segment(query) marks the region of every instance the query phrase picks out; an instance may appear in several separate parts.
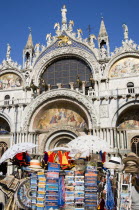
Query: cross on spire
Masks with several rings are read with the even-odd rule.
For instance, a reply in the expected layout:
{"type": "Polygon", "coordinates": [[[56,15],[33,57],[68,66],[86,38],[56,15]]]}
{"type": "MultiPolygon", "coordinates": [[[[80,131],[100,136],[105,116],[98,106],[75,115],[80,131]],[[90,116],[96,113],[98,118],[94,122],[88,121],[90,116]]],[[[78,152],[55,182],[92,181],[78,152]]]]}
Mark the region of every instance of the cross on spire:
{"type": "Polygon", "coordinates": [[[90,26],[90,23],[87,28],[87,30],[90,37],[91,32],[93,28],[93,27],[90,26]]]}

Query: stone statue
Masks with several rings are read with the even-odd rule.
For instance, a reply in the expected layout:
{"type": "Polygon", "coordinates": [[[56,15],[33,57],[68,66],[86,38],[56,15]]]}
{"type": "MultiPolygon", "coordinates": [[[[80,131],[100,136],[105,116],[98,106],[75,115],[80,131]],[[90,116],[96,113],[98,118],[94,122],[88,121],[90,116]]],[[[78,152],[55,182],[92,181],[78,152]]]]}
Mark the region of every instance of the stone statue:
{"type": "Polygon", "coordinates": [[[59,23],[55,23],[54,28],[54,29],[57,28],[57,31],[60,31],[60,24],[59,23]]]}
{"type": "Polygon", "coordinates": [[[77,38],[80,39],[81,38],[82,30],[81,29],[77,29],[77,38]]]}
{"type": "Polygon", "coordinates": [[[40,45],[38,42],[35,46],[35,49],[36,53],[39,53],[40,45]]]}
{"type": "Polygon", "coordinates": [[[127,41],[128,39],[128,28],[126,24],[123,24],[122,26],[124,30],[124,40],[127,41]]]}
{"type": "Polygon", "coordinates": [[[94,40],[97,40],[96,36],[93,34],[92,33],[89,37],[90,45],[91,43],[92,47],[95,47],[94,40]]]}
{"type": "Polygon", "coordinates": [[[61,10],[62,14],[62,23],[66,23],[67,21],[66,15],[67,11],[65,4],[61,10]]]}
{"type": "Polygon", "coordinates": [[[69,31],[72,31],[73,30],[74,22],[75,21],[71,20],[69,22],[69,28],[68,26],[69,31]]]}
{"type": "Polygon", "coordinates": [[[105,59],[107,55],[107,52],[104,46],[102,46],[100,50],[100,53],[101,59],[105,59]]]}
{"type": "Polygon", "coordinates": [[[6,56],[8,61],[10,58],[11,48],[9,44],[7,44],[7,51],[6,56]]]}
{"type": "Polygon", "coordinates": [[[45,45],[41,45],[41,50],[43,51],[45,49],[45,45]]]}
{"type": "Polygon", "coordinates": [[[46,35],[46,38],[47,42],[51,42],[52,38],[51,33],[50,33],[46,35]]]}

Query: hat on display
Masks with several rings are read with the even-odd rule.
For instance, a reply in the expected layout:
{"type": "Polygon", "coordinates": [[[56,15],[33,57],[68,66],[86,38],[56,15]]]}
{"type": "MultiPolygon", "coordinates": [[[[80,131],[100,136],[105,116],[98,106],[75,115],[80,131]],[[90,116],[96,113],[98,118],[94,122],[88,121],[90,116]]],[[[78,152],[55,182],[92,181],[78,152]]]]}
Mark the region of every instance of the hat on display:
{"type": "Polygon", "coordinates": [[[123,163],[125,164],[132,165],[136,165],[137,164],[138,166],[139,162],[139,158],[135,153],[131,152],[129,153],[128,153],[126,158],[123,158],[123,163]]]}
{"type": "Polygon", "coordinates": [[[40,161],[35,159],[33,159],[30,161],[30,165],[29,168],[36,171],[41,170],[43,170],[41,166],[40,165],[40,161]]]}
{"type": "Polygon", "coordinates": [[[125,165],[124,171],[127,173],[138,173],[138,167],[134,165],[133,166],[131,165],[127,165],[126,167],[125,165]]]}
{"type": "Polygon", "coordinates": [[[120,171],[121,170],[122,171],[124,167],[124,165],[123,165],[120,157],[110,157],[112,158],[108,161],[110,162],[104,162],[104,165],[103,165],[105,168],[119,170],[120,171]]]}

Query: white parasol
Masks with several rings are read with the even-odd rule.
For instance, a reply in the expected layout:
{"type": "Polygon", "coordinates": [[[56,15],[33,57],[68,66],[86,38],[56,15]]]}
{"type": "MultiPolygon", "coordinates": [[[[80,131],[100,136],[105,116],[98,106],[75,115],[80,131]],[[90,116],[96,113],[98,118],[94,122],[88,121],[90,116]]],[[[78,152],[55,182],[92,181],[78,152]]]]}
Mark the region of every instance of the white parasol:
{"type": "Polygon", "coordinates": [[[5,151],[0,160],[0,164],[10,158],[12,159],[15,155],[19,153],[28,151],[37,146],[37,145],[32,143],[24,142],[25,143],[21,143],[15,144],[5,151]]]}
{"type": "Polygon", "coordinates": [[[74,150],[79,152],[80,154],[81,152],[81,157],[84,156],[88,156],[92,151],[95,152],[100,152],[98,151],[106,152],[104,151],[110,152],[111,150],[109,143],[105,140],[100,138],[101,137],[90,135],[83,135],[85,136],[80,136],[73,140],[66,145],[70,148],[72,149],[70,150],[74,149],[74,150]]]}

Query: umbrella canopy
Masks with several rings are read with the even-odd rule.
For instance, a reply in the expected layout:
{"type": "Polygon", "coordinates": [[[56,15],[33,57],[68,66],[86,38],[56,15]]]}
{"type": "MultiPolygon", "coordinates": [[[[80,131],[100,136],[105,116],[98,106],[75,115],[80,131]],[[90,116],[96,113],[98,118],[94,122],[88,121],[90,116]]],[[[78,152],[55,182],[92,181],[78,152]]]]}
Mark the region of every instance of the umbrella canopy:
{"type": "Polygon", "coordinates": [[[97,136],[89,135],[83,135],[85,136],[80,136],[68,143],[67,146],[72,149],[78,150],[78,152],[84,153],[84,155],[88,156],[88,155],[91,151],[96,152],[100,152],[98,151],[106,152],[104,151],[110,152],[111,150],[110,146],[106,140],[104,140],[97,136]]]}
{"type": "Polygon", "coordinates": [[[0,164],[10,158],[12,159],[15,155],[19,153],[28,151],[37,146],[38,145],[31,143],[25,142],[23,143],[15,144],[12,146],[7,150],[5,152],[2,156],[0,160],[0,164]]]}

